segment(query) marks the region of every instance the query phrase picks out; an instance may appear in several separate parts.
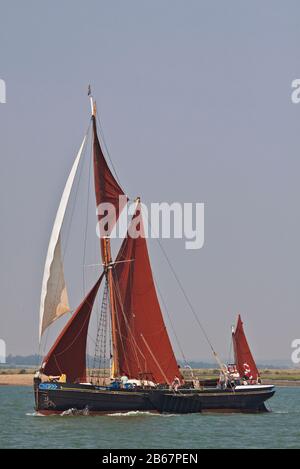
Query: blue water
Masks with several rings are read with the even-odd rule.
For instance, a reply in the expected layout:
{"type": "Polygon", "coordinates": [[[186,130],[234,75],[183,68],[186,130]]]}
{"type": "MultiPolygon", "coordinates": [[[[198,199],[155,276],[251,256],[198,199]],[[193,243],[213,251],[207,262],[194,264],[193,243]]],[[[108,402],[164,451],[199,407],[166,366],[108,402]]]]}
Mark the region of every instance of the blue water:
{"type": "Polygon", "coordinates": [[[172,449],[189,448],[195,449],[202,448],[300,448],[300,388],[278,388],[276,394],[269,402],[272,413],[251,415],[235,414],[225,414],[159,415],[143,413],[130,413],[126,415],[94,416],[39,416],[35,414],[32,389],[27,387],[0,386],[0,448],[103,448],[107,449],[122,448],[168,448],[172,449]]]}

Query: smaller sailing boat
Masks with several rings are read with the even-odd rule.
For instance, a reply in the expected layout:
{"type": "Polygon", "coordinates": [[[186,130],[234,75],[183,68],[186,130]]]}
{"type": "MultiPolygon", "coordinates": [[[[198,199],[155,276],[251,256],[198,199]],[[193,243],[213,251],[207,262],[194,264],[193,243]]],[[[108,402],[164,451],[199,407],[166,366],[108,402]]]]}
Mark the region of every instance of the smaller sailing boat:
{"type": "Polygon", "coordinates": [[[239,313],[236,328],[232,330],[232,338],[234,353],[235,363],[236,369],[241,379],[247,383],[247,384],[256,385],[261,383],[260,375],[255,362],[246,338],[240,314],[239,313]]]}
{"type": "MultiPolygon", "coordinates": [[[[226,372],[221,380],[225,387],[229,386],[233,387],[237,390],[242,389],[263,391],[266,389],[274,389],[274,386],[266,385],[262,384],[259,372],[251,351],[245,334],[242,320],[240,314],[238,316],[236,327],[232,327],[232,340],[234,356],[234,363],[231,363],[226,366],[226,372]]],[[[261,404],[261,411],[266,410],[265,405],[261,404]]]]}
{"type": "MultiPolygon", "coordinates": [[[[196,380],[185,382],[177,363],[156,292],[146,240],[143,234],[143,217],[140,199],[135,199],[135,212],[116,259],[112,258],[110,239],[112,229],[129,200],[107,164],[97,133],[96,107],[91,96],[92,115],[91,120],[93,147],[92,153],[96,207],[109,202],[115,209],[115,217],[105,235],[100,231],[100,246],[103,271],[98,273],[98,278],[79,306],[71,316],[45,357],[34,379],[36,410],[44,414],[58,413],[71,409],[82,411],[105,413],[109,412],[146,411],[177,413],[203,412],[208,410],[254,412],[264,410],[264,402],[274,394],[273,387],[236,386],[207,388],[196,380]],[[110,351],[110,375],[104,380],[105,366],[94,369],[96,376],[91,374],[86,365],[87,336],[93,308],[101,283],[104,287],[95,348],[102,353],[107,342],[107,330],[112,347],[110,351]],[[139,225],[139,237],[132,236],[132,227],[139,225]]],[[[61,230],[74,180],[87,139],[86,135],[74,162],[65,186],[55,220],[48,248],[42,286],[40,312],[40,339],[51,325],[70,310],[63,265],[61,230]]],[[[98,222],[103,220],[98,212],[98,222]]]]}

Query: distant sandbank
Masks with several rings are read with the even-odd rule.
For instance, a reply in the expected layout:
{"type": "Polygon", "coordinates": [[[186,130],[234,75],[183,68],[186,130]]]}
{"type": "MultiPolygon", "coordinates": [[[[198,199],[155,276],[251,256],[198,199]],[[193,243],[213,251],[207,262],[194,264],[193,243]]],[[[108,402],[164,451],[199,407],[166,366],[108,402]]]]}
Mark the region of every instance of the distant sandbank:
{"type": "Polygon", "coordinates": [[[33,384],[33,374],[0,374],[0,385],[5,385],[24,386],[32,386],[33,384]]]}

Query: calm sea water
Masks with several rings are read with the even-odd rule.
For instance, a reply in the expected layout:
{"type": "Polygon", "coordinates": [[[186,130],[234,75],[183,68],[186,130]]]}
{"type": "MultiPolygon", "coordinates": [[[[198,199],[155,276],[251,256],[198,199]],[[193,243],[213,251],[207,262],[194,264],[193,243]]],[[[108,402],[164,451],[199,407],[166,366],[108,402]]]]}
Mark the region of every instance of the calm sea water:
{"type": "Polygon", "coordinates": [[[32,388],[25,387],[0,386],[0,448],[7,448],[138,448],[151,449],[168,448],[172,449],[189,448],[195,449],[202,448],[300,448],[300,388],[278,388],[276,394],[269,402],[272,413],[255,415],[232,414],[216,415],[209,414],[173,415],[153,415],[145,413],[131,413],[123,415],[99,416],[38,416],[34,413],[32,388]]]}

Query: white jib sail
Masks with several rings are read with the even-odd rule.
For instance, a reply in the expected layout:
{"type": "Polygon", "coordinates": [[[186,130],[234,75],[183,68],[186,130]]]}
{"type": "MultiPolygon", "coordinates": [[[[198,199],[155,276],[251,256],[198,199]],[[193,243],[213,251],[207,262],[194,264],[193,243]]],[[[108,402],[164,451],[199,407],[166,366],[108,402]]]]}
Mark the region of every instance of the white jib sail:
{"type": "Polygon", "coordinates": [[[61,241],[60,234],[69,198],[80,160],[86,140],[85,136],[68,177],[61,199],[57,212],[50,239],[47,254],[44,271],[41,294],[40,311],[39,340],[41,340],[42,334],[48,326],[61,316],[70,310],[66,286],[64,276],[63,263],[61,251],[61,241]]]}

